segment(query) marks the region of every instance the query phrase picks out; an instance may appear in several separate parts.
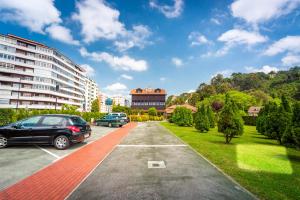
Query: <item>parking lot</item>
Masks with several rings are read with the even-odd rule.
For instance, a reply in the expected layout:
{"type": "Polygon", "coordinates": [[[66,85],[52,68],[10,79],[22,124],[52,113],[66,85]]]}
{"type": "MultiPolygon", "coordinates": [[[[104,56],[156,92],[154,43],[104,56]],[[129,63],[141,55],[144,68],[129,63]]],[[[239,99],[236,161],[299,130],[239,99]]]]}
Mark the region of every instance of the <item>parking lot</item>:
{"type": "Polygon", "coordinates": [[[0,159],[0,190],[1,190],[31,175],[32,174],[66,156],[88,144],[117,129],[115,128],[102,127],[96,126],[92,126],[92,135],[85,142],[73,145],[69,149],[65,150],[58,150],[53,147],[48,145],[42,146],[35,145],[19,146],[11,146],[7,148],[0,150],[1,154],[0,159]]]}

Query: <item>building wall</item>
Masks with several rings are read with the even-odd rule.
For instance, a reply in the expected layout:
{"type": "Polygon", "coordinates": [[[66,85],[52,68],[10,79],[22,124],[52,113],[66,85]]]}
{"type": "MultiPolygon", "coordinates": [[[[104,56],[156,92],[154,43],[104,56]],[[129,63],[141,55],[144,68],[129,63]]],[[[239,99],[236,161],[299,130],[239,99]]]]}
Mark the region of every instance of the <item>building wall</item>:
{"type": "Polygon", "coordinates": [[[143,95],[135,94],[134,94],[133,93],[132,98],[131,108],[136,109],[140,109],[147,110],[152,107],[154,107],[158,110],[164,110],[165,108],[165,96],[167,95],[163,95],[147,94],[148,95],[142,94],[143,95]]]}
{"type": "Polygon", "coordinates": [[[86,111],[90,112],[91,110],[92,102],[96,99],[98,98],[99,93],[99,89],[97,84],[94,80],[87,78],[86,81],[86,86],[85,101],[86,111]]]}
{"type": "Polygon", "coordinates": [[[126,101],[125,97],[119,96],[114,96],[116,97],[112,97],[114,105],[126,106],[124,105],[126,105],[126,101]]]}
{"type": "Polygon", "coordinates": [[[19,108],[51,109],[55,108],[57,97],[57,109],[60,109],[63,104],[66,104],[78,106],[82,108],[84,103],[85,85],[86,78],[82,69],[56,50],[35,42],[12,36],[8,36],[0,35],[0,108],[16,108],[18,103],[19,108]],[[60,85],[60,91],[55,91],[55,85],[60,85]]]}
{"type": "Polygon", "coordinates": [[[112,112],[112,106],[107,106],[105,103],[105,102],[108,97],[102,93],[100,93],[98,97],[100,108],[100,112],[103,113],[108,113],[112,112]]]}

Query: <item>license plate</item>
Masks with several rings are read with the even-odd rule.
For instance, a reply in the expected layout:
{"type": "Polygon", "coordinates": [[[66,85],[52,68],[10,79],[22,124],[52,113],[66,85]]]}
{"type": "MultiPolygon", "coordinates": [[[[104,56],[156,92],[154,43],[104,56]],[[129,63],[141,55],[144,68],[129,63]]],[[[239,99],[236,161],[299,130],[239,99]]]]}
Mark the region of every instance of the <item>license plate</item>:
{"type": "Polygon", "coordinates": [[[84,134],[85,139],[86,138],[90,136],[89,134],[84,134]]]}
{"type": "Polygon", "coordinates": [[[123,121],[125,120],[120,120],[121,123],[125,122],[123,121]]]}

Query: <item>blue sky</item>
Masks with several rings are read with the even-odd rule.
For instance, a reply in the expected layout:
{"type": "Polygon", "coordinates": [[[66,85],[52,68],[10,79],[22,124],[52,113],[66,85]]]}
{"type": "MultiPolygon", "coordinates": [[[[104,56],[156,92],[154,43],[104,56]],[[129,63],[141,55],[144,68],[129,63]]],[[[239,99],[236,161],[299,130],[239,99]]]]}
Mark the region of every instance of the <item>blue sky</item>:
{"type": "Polygon", "coordinates": [[[0,0],[0,33],[5,34],[9,33],[41,42],[60,51],[77,63],[86,68],[89,76],[97,81],[102,92],[112,95],[117,94],[128,95],[130,89],[140,87],[165,88],[169,94],[177,94],[193,90],[202,82],[208,82],[212,76],[218,73],[228,76],[233,72],[251,72],[262,71],[267,73],[272,70],[287,69],[300,63],[300,0],[239,0],[233,1],[225,0],[221,1],[217,0],[116,0],[111,1],[99,0],[25,0],[0,0]]]}

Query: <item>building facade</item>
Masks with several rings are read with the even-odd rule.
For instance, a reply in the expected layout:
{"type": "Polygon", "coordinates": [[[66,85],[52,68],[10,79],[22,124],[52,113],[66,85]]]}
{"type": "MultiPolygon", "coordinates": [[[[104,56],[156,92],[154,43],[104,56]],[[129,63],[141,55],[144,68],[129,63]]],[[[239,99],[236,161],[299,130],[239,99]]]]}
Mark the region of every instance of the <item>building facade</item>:
{"type": "Polygon", "coordinates": [[[100,92],[97,83],[95,81],[89,78],[86,79],[86,85],[85,83],[86,88],[85,93],[85,103],[86,111],[90,112],[91,111],[92,103],[94,100],[98,98],[100,92]]]}
{"type": "Polygon", "coordinates": [[[106,95],[102,93],[101,92],[98,96],[100,111],[102,113],[108,113],[112,112],[112,106],[106,105],[106,101],[109,97],[106,95]]]}
{"type": "Polygon", "coordinates": [[[148,110],[149,108],[154,107],[160,112],[164,112],[165,108],[166,92],[164,89],[156,88],[158,89],[145,88],[147,89],[136,88],[138,89],[132,89],[130,93],[132,97],[131,104],[131,108],[133,109],[137,109],[148,110]]]}
{"type": "Polygon", "coordinates": [[[78,106],[83,110],[85,109],[85,86],[86,78],[84,74],[84,70],[69,59],[54,49],[37,42],[18,37],[13,35],[0,35],[0,108],[22,108],[45,109],[60,109],[63,104],[78,106]],[[56,85],[59,85],[59,90],[56,92],[56,85]]]}
{"type": "Polygon", "coordinates": [[[114,105],[127,106],[128,105],[127,101],[128,101],[125,97],[121,96],[114,96],[113,98],[112,96],[113,102],[114,105]]]}

